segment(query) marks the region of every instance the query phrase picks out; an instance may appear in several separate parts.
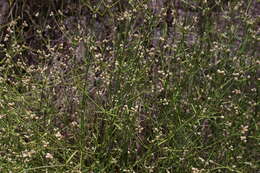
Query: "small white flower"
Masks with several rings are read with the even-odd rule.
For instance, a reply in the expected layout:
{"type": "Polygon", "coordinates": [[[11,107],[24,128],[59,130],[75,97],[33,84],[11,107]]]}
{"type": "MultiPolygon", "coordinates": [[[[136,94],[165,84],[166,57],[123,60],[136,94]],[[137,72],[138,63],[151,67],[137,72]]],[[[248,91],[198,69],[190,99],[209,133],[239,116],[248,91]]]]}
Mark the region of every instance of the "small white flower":
{"type": "Polygon", "coordinates": [[[0,119],[4,118],[6,116],[4,114],[0,114],[0,119]]]}
{"type": "Polygon", "coordinates": [[[224,76],[225,72],[224,70],[219,70],[218,68],[217,73],[222,74],[223,74],[224,76]]]}
{"type": "Polygon", "coordinates": [[[53,155],[49,153],[47,153],[45,157],[45,158],[49,159],[53,159],[53,155]]]}
{"type": "Polygon", "coordinates": [[[60,140],[62,137],[62,136],[60,132],[58,132],[54,135],[60,140]]]}

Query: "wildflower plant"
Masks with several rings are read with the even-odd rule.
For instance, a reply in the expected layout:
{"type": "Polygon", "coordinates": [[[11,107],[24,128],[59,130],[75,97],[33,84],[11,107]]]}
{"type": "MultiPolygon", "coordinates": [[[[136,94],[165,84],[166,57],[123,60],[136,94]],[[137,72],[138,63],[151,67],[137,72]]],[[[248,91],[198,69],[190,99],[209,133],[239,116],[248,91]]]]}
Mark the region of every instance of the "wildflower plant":
{"type": "Polygon", "coordinates": [[[6,24],[0,26],[0,172],[147,172],[255,172],[259,169],[258,164],[259,124],[258,119],[259,97],[259,64],[257,46],[258,36],[257,17],[258,13],[256,0],[244,1],[169,1],[165,0],[135,1],[76,1],[70,3],[60,0],[64,3],[46,1],[41,3],[12,1],[12,8],[6,24]]]}

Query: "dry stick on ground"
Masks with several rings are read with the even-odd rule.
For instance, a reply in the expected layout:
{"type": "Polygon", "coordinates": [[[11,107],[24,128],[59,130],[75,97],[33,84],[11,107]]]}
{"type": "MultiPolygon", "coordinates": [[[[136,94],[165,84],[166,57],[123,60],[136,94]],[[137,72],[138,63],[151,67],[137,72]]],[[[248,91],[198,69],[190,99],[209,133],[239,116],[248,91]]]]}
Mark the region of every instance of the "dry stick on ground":
{"type": "MultiPolygon", "coordinates": [[[[3,38],[5,37],[6,29],[3,29],[4,26],[3,25],[7,23],[8,19],[8,15],[10,6],[8,2],[8,0],[0,0],[0,42],[1,44],[3,39],[4,40],[3,38]]],[[[1,60],[4,56],[3,54],[5,53],[2,52],[2,48],[1,47],[0,54],[0,62],[1,60]]]]}
{"type": "Polygon", "coordinates": [[[9,5],[8,0],[0,0],[0,25],[5,24],[7,22],[8,14],[10,6],[9,5]]]}
{"type": "Polygon", "coordinates": [[[1,38],[4,34],[4,32],[1,32],[2,30],[2,25],[6,24],[8,20],[7,21],[10,6],[9,5],[8,1],[6,0],[0,0],[0,40],[1,40],[1,38]]]}

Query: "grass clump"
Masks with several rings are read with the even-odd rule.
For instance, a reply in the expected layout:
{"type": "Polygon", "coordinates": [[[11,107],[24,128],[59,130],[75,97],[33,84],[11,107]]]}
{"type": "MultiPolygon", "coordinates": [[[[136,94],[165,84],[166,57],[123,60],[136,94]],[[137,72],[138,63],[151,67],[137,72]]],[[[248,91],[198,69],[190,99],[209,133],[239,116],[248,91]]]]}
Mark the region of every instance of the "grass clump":
{"type": "Polygon", "coordinates": [[[7,172],[195,172],[257,172],[259,168],[259,112],[259,64],[257,46],[258,37],[257,10],[258,1],[251,0],[248,4],[244,1],[217,1],[213,3],[205,1],[192,2],[184,1],[177,2],[165,1],[111,1],[49,2],[36,4],[25,1],[17,2],[12,0],[10,19],[5,25],[1,26],[0,67],[0,172],[7,172]]]}

